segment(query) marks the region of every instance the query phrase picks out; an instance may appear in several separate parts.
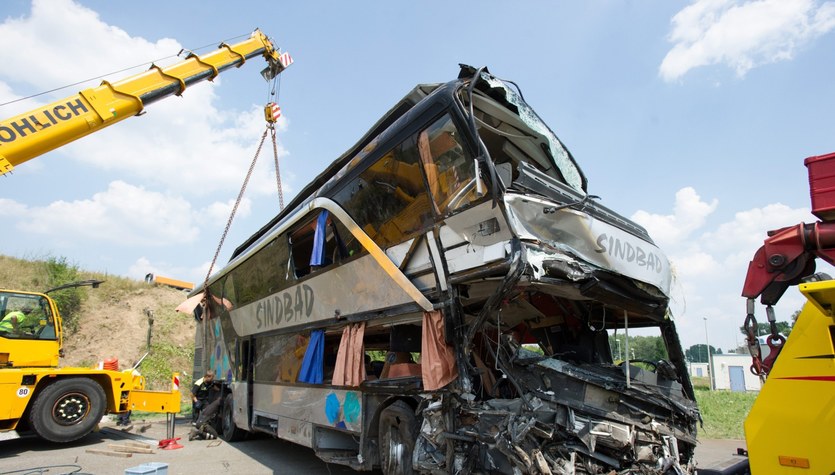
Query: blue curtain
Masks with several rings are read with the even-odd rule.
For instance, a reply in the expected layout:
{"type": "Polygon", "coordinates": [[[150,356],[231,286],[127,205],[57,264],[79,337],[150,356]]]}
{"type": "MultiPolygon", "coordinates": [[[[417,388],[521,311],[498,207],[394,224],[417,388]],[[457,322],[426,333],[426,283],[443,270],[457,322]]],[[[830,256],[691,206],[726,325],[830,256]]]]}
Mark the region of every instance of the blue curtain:
{"type": "Polygon", "coordinates": [[[314,238],[313,247],[310,263],[311,266],[321,266],[326,265],[325,258],[325,240],[327,228],[328,210],[322,210],[317,219],[314,238]]]}
{"type": "Polygon", "coordinates": [[[324,337],[324,330],[312,330],[310,341],[304,356],[298,378],[298,382],[317,384],[321,384],[323,380],[324,337]]]}

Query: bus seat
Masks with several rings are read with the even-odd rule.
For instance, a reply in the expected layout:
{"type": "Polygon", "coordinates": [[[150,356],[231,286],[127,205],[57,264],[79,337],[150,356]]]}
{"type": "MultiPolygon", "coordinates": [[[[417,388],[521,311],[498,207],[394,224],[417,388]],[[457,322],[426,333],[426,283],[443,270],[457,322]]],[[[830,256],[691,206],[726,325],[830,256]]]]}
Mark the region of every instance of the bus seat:
{"type": "Polygon", "coordinates": [[[393,365],[413,363],[409,352],[395,352],[391,351],[387,353],[385,359],[385,363],[382,370],[379,379],[385,379],[391,377],[389,374],[393,365]]]}
{"type": "Polygon", "coordinates": [[[387,376],[389,378],[396,378],[414,376],[421,376],[421,365],[414,363],[397,363],[391,365],[387,376]]]}

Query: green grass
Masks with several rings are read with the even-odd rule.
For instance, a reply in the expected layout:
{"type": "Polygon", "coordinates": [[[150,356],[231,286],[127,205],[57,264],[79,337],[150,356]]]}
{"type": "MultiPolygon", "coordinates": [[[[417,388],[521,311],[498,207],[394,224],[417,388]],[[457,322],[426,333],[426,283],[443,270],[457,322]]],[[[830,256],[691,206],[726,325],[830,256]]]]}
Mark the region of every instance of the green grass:
{"type": "Polygon", "coordinates": [[[702,386],[696,386],[696,397],[704,422],[704,427],[699,427],[699,437],[709,439],[744,439],[743,423],[749,412],[758,394],[751,392],[711,391],[702,386]]]}
{"type": "MultiPolygon", "coordinates": [[[[193,344],[183,347],[178,346],[168,343],[154,343],[150,353],[143,361],[139,368],[140,372],[146,379],[146,389],[168,391],[171,386],[171,376],[176,368],[190,368],[193,356],[193,344]]],[[[180,382],[181,400],[184,409],[191,400],[190,394],[192,383],[192,377],[185,372],[180,371],[180,382]]]]}

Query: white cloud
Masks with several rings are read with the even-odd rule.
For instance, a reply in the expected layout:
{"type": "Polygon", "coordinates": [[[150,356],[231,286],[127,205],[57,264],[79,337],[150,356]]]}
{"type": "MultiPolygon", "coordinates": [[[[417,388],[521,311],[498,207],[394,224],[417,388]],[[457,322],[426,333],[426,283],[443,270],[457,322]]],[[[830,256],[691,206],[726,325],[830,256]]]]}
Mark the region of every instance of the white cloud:
{"type": "MultiPolygon", "coordinates": [[[[225,202],[214,202],[200,212],[202,222],[225,225],[229,218],[235,203],[235,198],[225,202]]],[[[248,198],[244,197],[239,204],[236,212],[235,219],[244,218],[251,214],[252,206],[252,201],[248,198]]]]}
{"type": "MultiPolygon", "coordinates": [[[[0,36],[4,44],[15,46],[0,49],[0,63],[15,66],[0,69],[0,78],[10,78],[30,84],[40,91],[83,80],[124,68],[176,54],[181,47],[175,40],[166,38],[153,43],[141,38],[132,37],[122,29],[102,22],[97,13],[69,0],[33,0],[31,16],[19,18],[7,18],[0,26],[0,36]],[[82,51],[94,51],[96,54],[77,54],[82,51]]],[[[147,69],[146,64],[135,72],[147,69]]]]}
{"type": "Polygon", "coordinates": [[[835,28],[835,2],[826,2],[819,4],[814,0],[695,0],[692,4],[681,10],[672,19],[673,28],[669,38],[674,45],[664,58],[658,72],[665,81],[676,81],[693,68],[715,64],[724,64],[735,70],[737,75],[744,76],[752,67],[790,59],[800,47],[835,28]]]}
{"type": "MultiPolygon", "coordinates": [[[[237,192],[243,181],[265,127],[262,106],[244,105],[242,111],[225,110],[218,107],[217,91],[225,75],[221,75],[213,83],[205,82],[189,86],[181,97],[169,97],[147,106],[142,117],[133,117],[62,147],[61,153],[91,166],[173,189],[186,196],[204,196],[216,191],[237,192]]],[[[0,63],[15,66],[0,70],[0,92],[8,88],[8,83],[39,91],[135,65],[143,64],[138,68],[114,74],[106,79],[116,82],[147,69],[148,61],[168,58],[157,64],[166,65],[178,60],[172,57],[183,47],[174,39],[163,39],[153,42],[130,35],[122,29],[104,23],[94,11],[68,0],[34,0],[31,15],[17,19],[8,19],[0,25],[0,43],[17,46],[0,49],[0,63]]],[[[262,149],[258,164],[247,189],[250,194],[276,194],[273,160],[273,150],[268,137],[262,149]]],[[[59,91],[53,98],[40,97],[20,102],[5,110],[7,115],[28,111],[84,88],[97,86],[100,80],[59,91]]],[[[278,131],[286,130],[288,118],[282,116],[278,124],[278,131]]],[[[279,141],[278,151],[280,160],[288,154],[279,141]]],[[[252,74],[257,74],[260,67],[247,65],[252,74]]]]}
{"type": "Polygon", "coordinates": [[[23,204],[10,199],[0,198],[0,216],[9,217],[19,217],[25,215],[27,209],[26,205],[23,204]]]}
{"type": "Polygon", "coordinates": [[[737,212],[732,222],[722,224],[715,231],[706,233],[703,238],[706,247],[716,252],[726,253],[729,257],[733,257],[740,248],[747,248],[751,250],[746,260],[753,256],[753,251],[759,248],[767,237],[767,232],[803,222],[809,222],[815,219],[808,208],[794,209],[780,203],[776,203],[760,208],[737,212]]]}
{"type": "MultiPolygon", "coordinates": [[[[675,275],[671,291],[671,309],[676,317],[679,331],[686,347],[704,340],[704,317],[708,318],[711,343],[726,350],[732,347],[743,338],[737,333],[744,320],[745,302],[741,295],[749,262],[767,237],[767,231],[815,220],[808,209],[796,209],[777,203],[734,213],[733,220],[715,225],[709,225],[707,218],[720,207],[716,199],[708,203],[701,199],[694,189],[686,187],[676,193],[672,214],[656,214],[645,211],[637,211],[632,218],[644,226],[662,250],[668,254],[675,275]]],[[[796,292],[787,292],[777,307],[778,320],[784,320],[803,305],[804,299],[796,292]]],[[[759,317],[764,318],[764,312],[760,308],[759,317]]]]}
{"type": "Polygon", "coordinates": [[[654,214],[641,210],[633,214],[632,219],[646,228],[650,235],[662,248],[676,245],[684,239],[688,238],[691,233],[703,226],[707,217],[715,211],[719,201],[714,199],[711,203],[704,202],[692,187],[687,187],[679,190],[676,194],[673,214],[669,215],[654,214]]]}
{"type": "Polygon", "coordinates": [[[72,202],[58,201],[43,207],[29,207],[20,217],[17,228],[25,232],[43,235],[53,235],[58,229],[62,239],[74,238],[82,240],[118,243],[122,245],[142,245],[161,246],[194,242],[198,235],[198,229],[194,224],[193,214],[190,203],[179,197],[150,191],[119,181],[111,183],[106,191],[94,194],[91,198],[72,202]]]}

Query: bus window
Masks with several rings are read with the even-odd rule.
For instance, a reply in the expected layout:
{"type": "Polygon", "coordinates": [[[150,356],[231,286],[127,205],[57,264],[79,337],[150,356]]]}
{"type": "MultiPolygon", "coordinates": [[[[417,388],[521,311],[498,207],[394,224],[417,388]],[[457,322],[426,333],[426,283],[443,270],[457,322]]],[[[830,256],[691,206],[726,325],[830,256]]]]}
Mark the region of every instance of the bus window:
{"type": "Polygon", "coordinates": [[[418,144],[421,160],[434,201],[435,209],[439,214],[447,214],[467,206],[478,198],[476,182],[476,173],[474,160],[466,151],[459,140],[459,134],[449,115],[445,116],[420,133],[418,144]]]}
{"type": "Polygon", "coordinates": [[[230,278],[234,278],[234,285],[228,285],[233,282],[227,282],[227,287],[233,288],[225,296],[238,305],[242,306],[272,294],[286,285],[287,277],[284,271],[289,257],[285,238],[279,236],[250,257],[240,265],[231,273],[230,278]],[[231,296],[237,297],[237,300],[229,297],[231,296]]]}
{"type": "Polygon", "coordinates": [[[290,239],[292,251],[292,260],[295,270],[295,277],[300,278],[312,272],[342,261],[360,253],[364,250],[360,244],[346,228],[326,210],[316,210],[301,226],[291,233],[290,239]]]}
{"type": "Polygon", "coordinates": [[[259,382],[285,382],[292,383],[296,382],[309,341],[309,335],[294,334],[290,335],[276,335],[258,338],[255,347],[255,365],[253,379],[259,382]]]}
{"type": "Polygon", "coordinates": [[[433,224],[433,218],[430,202],[420,170],[420,161],[417,149],[417,136],[411,136],[385,154],[357,177],[345,184],[333,198],[344,207],[362,229],[382,248],[401,243],[421,232],[433,224]]]}

